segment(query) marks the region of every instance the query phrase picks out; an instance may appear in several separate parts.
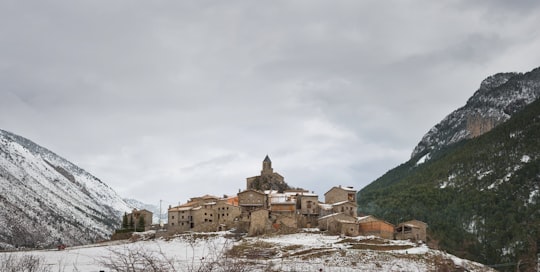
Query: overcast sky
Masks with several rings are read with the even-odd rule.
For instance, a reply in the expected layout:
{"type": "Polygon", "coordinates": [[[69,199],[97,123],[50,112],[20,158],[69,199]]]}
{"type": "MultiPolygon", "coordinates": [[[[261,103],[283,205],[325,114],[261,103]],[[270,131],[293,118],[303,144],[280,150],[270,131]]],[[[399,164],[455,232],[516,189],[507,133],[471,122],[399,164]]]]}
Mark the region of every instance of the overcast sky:
{"type": "Polygon", "coordinates": [[[452,111],[464,105],[486,77],[498,72],[526,72],[540,65],[540,1],[430,1],[316,1],[176,1],[29,1],[5,0],[0,2],[0,128],[30,139],[78,165],[108,184],[123,196],[155,204],[161,199],[167,204],[183,203],[192,196],[234,194],[245,187],[245,178],[260,174],[263,159],[268,153],[275,169],[290,185],[310,189],[321,196],[334,185],[349,185],[360,189],[394,167],[408,160],[414,147],[428,130],[452,111]]]}

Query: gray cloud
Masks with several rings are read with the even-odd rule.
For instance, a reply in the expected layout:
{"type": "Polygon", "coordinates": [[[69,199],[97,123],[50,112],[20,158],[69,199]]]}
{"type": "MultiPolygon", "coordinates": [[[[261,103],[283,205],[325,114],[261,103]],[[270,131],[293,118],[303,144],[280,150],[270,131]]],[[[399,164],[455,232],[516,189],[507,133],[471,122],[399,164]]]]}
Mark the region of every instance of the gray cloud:
{"type": "Polygon", "coordinates": [[[538,66],[540,37],[537,2],[464,1],[447,4],[430,1],[389,2],[371,1],[279,1],[265,4],[251,1],[224,2],[220,1],[161,1],[150,3],[141,1],[91,2],[49,1],[31,4],[8,1],[0,5],[0,127],[29,138],[83,167],[109,184],[123,195],[155,203],[161,198],[175,204],[197,194],[230,194],[245,186],[245,178],[259,173],[262,159],[269,153],[276,169],[293,185],[307,188],[321,194],[334,184],[353,185],[359,189],[408,158],[414,146],[428,129],[453,110],[464,104],[485,77],[500,71],[526,71],[538,66]]]}

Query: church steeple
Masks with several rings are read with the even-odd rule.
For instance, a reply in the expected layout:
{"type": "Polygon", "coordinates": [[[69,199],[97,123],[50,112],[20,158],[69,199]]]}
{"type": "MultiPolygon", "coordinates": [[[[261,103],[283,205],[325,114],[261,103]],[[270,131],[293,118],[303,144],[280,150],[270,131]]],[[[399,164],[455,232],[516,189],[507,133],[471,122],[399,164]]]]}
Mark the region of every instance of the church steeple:
{"type": "Polygon", "coordinates": [[[271,161],[268,155],[266,155],[265,159],[263,161],[263,165],[261,173],[261,175],[268,174],[272,174],[273,172],[273,170],[271,166],[271,161]]]}

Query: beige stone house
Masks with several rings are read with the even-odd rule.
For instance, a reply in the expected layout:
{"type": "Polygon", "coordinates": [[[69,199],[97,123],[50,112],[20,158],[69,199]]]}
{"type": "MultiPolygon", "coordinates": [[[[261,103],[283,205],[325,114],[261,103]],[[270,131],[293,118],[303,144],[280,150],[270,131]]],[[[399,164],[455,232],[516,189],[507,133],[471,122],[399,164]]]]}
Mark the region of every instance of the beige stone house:
{"type": "Polygon", "coordinates": [[[153,213],[145,209],[140,210],[136,209],[133,209],[131,213],[127,214],[128,224],[131,225],[136,226],[138,231],[143,231],[139,229],[139,225],[141,220],[142,219],[144,223],[144,231],[148,230],[151,228],[153,221],[152,223],[153,217],[153,213]]]}
{"type": "Polygon", "coordinates": [[[304,193],[297,196],[296,200],[297,216],[298,220],[297,221],[298,227],[307,228],[312,228],[317,226],[317,218],[319,217],[320,211],[319,203],[318,199],[318,195],[311,193],[304,193]]]}
{"type": "Polygon", "coordinates": [[[342,234],[346,235],[347,233],[351,234],[350,236],[358,236],[358,227],[356,223],[356,218],[347,214],[341,213],[336,213],[328,215],[318,218],[318,228],[322,231],[326,231],[330,234],[334,235],[338,234],[342,234]],[[351,231],[351,225],[353,229],[351,231]]]}
{"type": "Polygon", "coordinates": [[[263,192],[251,189],[249,189],[238,193],[238,203],[241,210],[241,214],[243,218],[249,218],[252,212],[261,209],[268,209],[268,204],[267,195],[263,192]]]}
{"type": "Polygon", "coordinates": [[[296,214],[297,204],[297,199],[298,191],[286,191],[283,193],[279,193],[276,191],[266,191],[267,197],[269,200],[270,212],[274,215],[286,215],[291,216],[296,214]]]}
{"type": "Polygon", "coordinates": [[[424,222],[417,220],[411,220],[398,224],[394,231],[395,239],[400,240],[405,240],[409,239],[413,241],[421,241],[426,242],[427,236],[427,227],[428,225],[424,222]]]}
{"type": "Polygon", "coordinates": [[[353,202],[347,201],[341,201],[343,202],[339,202],[331,204],[332,206],[332,211],[335,213],[345,213],[351,216],[356,217],[357,217],[357,204],[353,202]]]}
{"type": "Polygon", "coordinates": [[[370,215],[362,217],[358,217],[358,224],[359,234],[366,236],[372,235],[387,239],[394,239],[394,225],[385,221],[370,215]]]}
{"type": "Polygon", "coordinates": [[[340,186],[331,188],[329,191],[324,194],[325,198],[325,203],[328,204],[339,203],[337,202],[347,201],[351,202],[356,203],[356,190],[351,187],[344,187],[340,186]]]}
{"type": "Polygon", "coordinates": [[[168,232],[175,233],[189,231],[219,231],[229,229],[233,227],[241,212],[240,207],[230,204],[229,199],[218,199],[217,197],[205,195],[207,196],[192,198],[188,203],[178,206],[168,208],[168,232]]]}
{"type": "Polygon", "coordinates": [[[241,210],[239,206],[232,205],[228,199],[224,199],[217,202],[214,208],[217,216],[217,223],[219,223],[218,229],[219,231],[223,230],[228,229],[233,226],[233,223],[239,218],[241,214],[241,210]]]}

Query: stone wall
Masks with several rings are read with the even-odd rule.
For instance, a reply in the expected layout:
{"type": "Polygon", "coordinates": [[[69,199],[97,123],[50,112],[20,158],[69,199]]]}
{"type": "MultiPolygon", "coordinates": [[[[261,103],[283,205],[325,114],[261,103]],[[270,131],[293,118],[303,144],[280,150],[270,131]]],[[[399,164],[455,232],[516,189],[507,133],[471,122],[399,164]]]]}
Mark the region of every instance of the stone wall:
{"type": "Polygon", "coordinates": [[[262,209],[251,212],[250,221],[250,225],[248,233],[249,236],[255,236],[267,233],[271,225],[271,223],[268,218],[269,216],[268,210],[262,209]]]}

